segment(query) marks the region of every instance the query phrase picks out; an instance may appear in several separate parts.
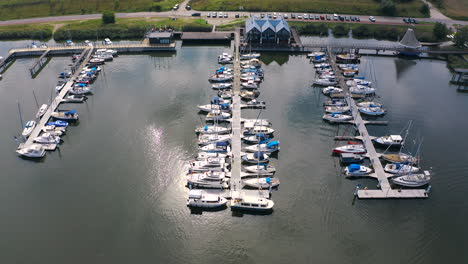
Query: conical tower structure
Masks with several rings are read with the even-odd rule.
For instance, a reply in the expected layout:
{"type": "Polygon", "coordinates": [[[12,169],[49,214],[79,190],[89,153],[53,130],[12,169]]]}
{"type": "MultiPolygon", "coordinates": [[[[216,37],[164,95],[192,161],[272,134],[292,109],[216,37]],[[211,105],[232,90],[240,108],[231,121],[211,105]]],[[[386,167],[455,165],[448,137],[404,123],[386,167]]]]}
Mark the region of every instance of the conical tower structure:
{"type": "Polygon", "coordinates": [[[421,54],[420,49],[422,46],[420,42],[417,39],[413,29],[412,28],[408,28],[408,29],[404,36],[399,43],[399,46],[403,48],[403,50],[399,52],[402,54],[409,55],[416,55],[421,54]]]}

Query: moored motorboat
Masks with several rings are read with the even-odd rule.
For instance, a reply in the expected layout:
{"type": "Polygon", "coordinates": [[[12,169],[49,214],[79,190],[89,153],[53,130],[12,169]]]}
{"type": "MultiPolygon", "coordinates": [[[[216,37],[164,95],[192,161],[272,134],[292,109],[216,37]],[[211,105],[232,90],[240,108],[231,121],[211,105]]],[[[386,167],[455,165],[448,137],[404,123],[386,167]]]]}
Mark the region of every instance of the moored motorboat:
{"type": "Polygon", "coordinates": [[[377,89],[369,87],[360,85],[356,85],[358,86],[350,87],[349,89],[350,93],[355,94],[362,94],[366,95],[373,94],[377,91],[375,90],[377,89]]]}
{"type": "Polygon", "coordinates": [[[363,102],[359,102],[356,104],[358,107],[369,108],[376,107],[380,107],[384,106],[382,104],[370,101],[361,101],[363,102]]]}
{"type": "Polygon", "coordinates": [[[49,122],[45,125],[50,126],[62,127],[66,128],[69,125],[68,122],[61,120],[57,120],[55,121],[49,122]]]}
{"type": "Polygon", "coordinates": [[[86,96],[82,95],[71,94],[71,95],[66,96],[62,101],[62,102],[67,103],[80,103],[84,102],[87,98],[86,96]]]}
{"type": "Polygon", "coordinates": [[[209,134],[203,134],[198,137],[198,144],[201,145],[207,145],[219,142],[230,142],[232,137],[231,135],[227,135],[209,134]]]}
{"type": "Polygon", "coordinates": [[[64,81],[58,81],[57,86],[56,84],[55,90],[58,92],[60,92],[66,84],[66,82],[64,81]]]}
{"type": "Polygon", "coordinates": [[[314,86],[315,85],[328,86],[332,86],[337,84],[337,81],[332,78],[326,78],[322,79],[317,79],[313,81],[314,86]]]}
{"type": "Polygon", "coordinates": [[[42,128],[42,131],[46,133],[50,133],[54,135],[60,136],[64,134],[66,130],[66,128],[64,127],[57,127],[53,125],[47,125],[42,128]]]}
{"type": "Polygon", "coordinates": [[[251,100],[257,98],[260,94],[260,92],[258,91],[252,91],[242,90],[239,95],[240,95],[241,98],[245,100],[251,100]]]}
{"type": "Polygon", "coordinates": [[[27,122],[24,129],[22,133],[22,136],[27,137],[30,135],[36,126],[36,122],[32,120],[27,122]]]}
{"type": "Polygon", "coordinates": [[[366,175],[372,172],[372,169],[368,167],[357,164],[350,164],[350,165],[346,167],[344,171],[346,176],[361,176],[366,175]]]}
{"type": "Polygon", "coordinates": [[[34,137],[34,142],[42,144],[59,144],[61,140],[59,136],[49,133],[44,133],[39,136],[35,138],[34,137]]]}
{"type": "Polygon", "coordinates": [[[43,104],[39,109],[37,113],[36,114],[36,118],[40,118],[44,115],[48,108],[48,105],[47,104],[43,104]]]}
{"type": "Polygon", "coordinates": [[[230,152],[230,146],[229,148],[230,143],[228,142],[218,142],[216,143],[215,143],[207,145],[200,147],[199,148],[200,151],[207,152],[226,153],[230,152]]]}
{"type": "Polygon", "coordinates": [[[257,125],[258,126],[249,127],[244,129],[243,131],[243,135],[247,135],[264,134],[266,135],[273,134],[275,130],[269,127],[265,126],[261,126],[257,125]]]}
{"type": "Polygon", "coordinates": [[[218,74],[216,74],[212,76],[208,79],[211,82],[228,82],[233,80],[234,76],[232,75],[218,74]]]}
{"type": "Polygon", "coordinates": [[[241,138],[247,143],[255,144],[269,139],[269,136],[264,134],[258,134],[254,135],[241,138]]]}
{"type": "Polygon", "coordinates": [[[206,192],[202,190],[191,190],[190,189],[189,194],[187,201],[187,206],[191,207],[206,208],[216,208],[226,206],[227,200],[227,199],[221,196],[215,194],[211,194],[206,192]]]}
{"type": "Polygon", "coordinates": [[[224,189],[225,189],[229,187],[228,183],[229,179],[224,177],[225,178],[216,178],[210,177],[204,174],[191,174],[186,176],[187,182],[189,186],[200,188],[224,189]]]}
{"type": "Polygon", "coordinates": [[[230,104],[228,103],[225,103],[221,104],[213,104],[201,105],[197,106],[200,112],[210,112],[214,110],[218,110],[224,112],[230,112],[231,110],[230,104]]]}
{"type": "Polygon", "coordinates": [[[250,80],[246,82],[242,82],[241,85],[243,88],[250,89],[258,89],[259,85],[254,81],[252,80],[250,80]]]}
{"type": "Polygon", "coordinates": [[[39,144],[33,144],[28,147],[16,150],[16,153],[22,156],[30,158],[41,158],[45,156],[45,149],[39,144]]]}
{"type": "Polygon", "coordinates": [[[227,158],[228,156],[228,154],[221,153],[217,152],[199,152],[197,155],[196,160],[202,161],[206,160],[210,158],[227,158]]]}
{"type": "Polygon", "coordinates": [[[341,93],[343,92],[343,89],[331,86],[325,88],[323,88],[322,91],[323,94],[328,95],[332,94],[341,93]]]}
{"type": "Polygon", "coordinates": [[[340,162],[343,163],[358,163],[363,161],[364,160],[364,156],[358,154],[348,153],[341,153],[340,156],[340,162]]]}
{"type": "Polygon", "coordinates": [[[274,205],[274,203],[272,200],[264,198],[260,198],[255,196],[248,196],[244,195],[243,197],[237,198],[232,199],[230,205],[232,210],[239,210],[260,211],[271,211],[274,205]]]}
{"type": "Polygon", "coordinates": [[[231,114],[226,112],[223,112],[219,110],[211,110],[206,116],[206,121],[221,121],[229,119],[231,116],[231,114]]]}
{"type": "Polygon", "coordinates": [[[241,60],[245,60],[256,59],[260,57],[261,55],[258,53],[249,53],[247,54],[242,54],[240,57],[241,60]]]}
{"type": "Polygon", "coordinates": [[[382,158],[387,161],[389,162],[396,163],[415,163],[419,160],[417,158],[412,156],[413,155],[402,153],[398,153],[396,154],[386,154],[382,155],[382,158]]]}

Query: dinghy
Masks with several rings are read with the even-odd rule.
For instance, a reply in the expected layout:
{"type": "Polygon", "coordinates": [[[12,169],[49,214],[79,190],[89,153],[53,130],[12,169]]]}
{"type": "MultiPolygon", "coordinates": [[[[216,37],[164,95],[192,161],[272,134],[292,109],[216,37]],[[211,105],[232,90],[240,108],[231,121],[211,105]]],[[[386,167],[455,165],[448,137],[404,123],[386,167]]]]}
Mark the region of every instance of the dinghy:
{"type": "Polygon", "coordinates": [[[61,140],[62,139],[58,136],[54,135],[50,133],[44,133],[39,136],[35,138],[34,137],[34,142],[42,144],[59,144],[61,140]]]}

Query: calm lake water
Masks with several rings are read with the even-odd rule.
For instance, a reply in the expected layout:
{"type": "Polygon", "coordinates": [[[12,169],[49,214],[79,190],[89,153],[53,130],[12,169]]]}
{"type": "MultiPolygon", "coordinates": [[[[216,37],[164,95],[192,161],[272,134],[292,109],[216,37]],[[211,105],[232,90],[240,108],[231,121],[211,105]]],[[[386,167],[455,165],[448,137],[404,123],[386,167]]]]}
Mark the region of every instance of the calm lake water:
{"type": "MultiPolygon", "coordinates": [[[[380,97],[389,112],[382,120],[388,120],[390,125],[370,128],[371,135],[399,134],[409,120],[413,120],[409,141],[425,139],[422,146],[423,168],[435,170],[430,198],[423,200],[353,200],[353,192],[357,183],[374,189],[377,182],[370,179],[350,180],[343,178],[337,158],[331,156],[331,149],[337,145],[333,137],[351,129],[344,126],[332,126],[322,121],[322,96],[319,89],[310,88],[315,73],[305,56],[265,54],[262,58],[266,77],[261,87],[260,99],[268,101],[268,108],[260,115],[272,121],[281,145],[280,157],[272,163],[277,167],[281,185],[273,194],[275,209],[273,214],[265,216],[253,215],[233,216],[230,210],[192,215],[185,205],[187,191],[184,186],[183,165],[196,154],[194,127],[202,123],[195,106],[208,103],[213,94],[206,79],[217,67],[216,56],[230,48],[218,46],[184,46],[175,53],[160,53],[120,56],[106,65],[94,85],[95,92],[84,105],[63,105],[61,109],[77,109],[80,115],[79,125],[69,128],[59,149],[48,153],[43,162],[31,162],[17,157],[14,152],[16,144],[12,138],[21,132],[17,101],[20,105],[24,122],[31,119],[36,112],[35,94],[39,105],[48,102],[58,75],[71,60],[67,57],[54,57],[36,79],[31,79],[27,70],[33,59],[18,59],[0,80],[0,165],[0,263],[314,263],[442,263],[446,261],[466,263],[468,201],[464,195],[468,186],[468,155],[466,139],[468,110],[466,94],[457,93],[456,88],[448,84],[450,74],[444,61],[375,57],[363,57],[361,75],[374,76],[380,97]]],[[[0,55],[4,55],[9,48],[31,42],[0,42],[0,55]]],[[[244,116],[255,117],[259,111],[247,111],[244,116]]]]}

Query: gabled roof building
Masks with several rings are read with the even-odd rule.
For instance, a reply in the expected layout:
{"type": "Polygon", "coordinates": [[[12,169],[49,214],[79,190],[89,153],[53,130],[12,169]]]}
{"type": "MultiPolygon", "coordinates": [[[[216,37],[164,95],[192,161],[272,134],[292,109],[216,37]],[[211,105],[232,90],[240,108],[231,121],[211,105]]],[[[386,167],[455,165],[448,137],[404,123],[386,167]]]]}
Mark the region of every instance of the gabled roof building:
{"type": "Polygon", "coordinates": [[[262,19],[255,16],[251,16],[246,22],[245,29],[246,27],[245,38],[247,42],[256,43],[289,43],[291,36],[291,31],[287,22],[283,18],[273,19],[262,19]]]}

